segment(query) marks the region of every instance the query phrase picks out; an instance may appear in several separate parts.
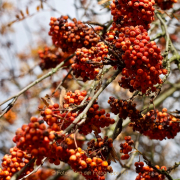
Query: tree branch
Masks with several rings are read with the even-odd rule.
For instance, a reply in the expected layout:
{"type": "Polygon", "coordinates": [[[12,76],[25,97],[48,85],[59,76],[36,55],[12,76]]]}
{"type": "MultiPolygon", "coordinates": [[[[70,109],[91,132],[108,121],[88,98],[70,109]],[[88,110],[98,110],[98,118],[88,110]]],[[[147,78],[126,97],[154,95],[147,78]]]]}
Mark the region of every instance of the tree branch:
{"type": "Polygon", "coordinates": [[[94,102],[105,88],[115,79],[120,72],[120,70],[117,70],[112,77],[105,82],[100,88],[89,102],[88,104],[81,114],[79,114],[79,115],[73,122],[73,123],[68,126],[63,132],[63,134],[65,134],[69,132],[76,124],[79,126],[83,124],[85,122],[86,118],[84,119],[83,118],[87,115],[86,114],[91,106],[92,106],[94,102]],[[82,118],[83,120],[81,121],[80,121],[82,118]]]}
{"type": "Polygon", "coordinates": [[[67,58],[57,66],[55,67],[57,68],[53,68],[51,71],[40,78],[36,80],[23,89],[18,93],[17,94],[12,96],[1,103],[0,106],[4,104],[12,99],[14,100],[10,103],[9,103],[7,108],[0,116],[0,118],[9,110],[13,107],[14,104],[17,100],[19,96],[32,87],[48,77],[49,77],[56,73],[68,60],[72,58],[75,54],[73,54],[67,58]]]}
{"type": "Polygon", "coordinates": [[[32,159],[19,171],[12,176],[10,180],[17,180],[22,173],[33,163],[34,163],[36,159],[34,158],[32,159]]]}

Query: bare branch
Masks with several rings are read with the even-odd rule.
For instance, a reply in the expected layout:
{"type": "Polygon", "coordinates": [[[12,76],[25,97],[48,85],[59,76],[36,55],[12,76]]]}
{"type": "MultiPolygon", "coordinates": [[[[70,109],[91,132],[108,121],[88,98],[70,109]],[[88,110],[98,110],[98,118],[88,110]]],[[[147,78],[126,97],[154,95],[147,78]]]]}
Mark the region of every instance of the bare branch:
{"type": "Polygon", "coordinates": [[[0,118],[9,110],[13,107],[14,104],[17,100],[19,96],[32,87],[48,77],[49,77],[56,73],[68,60],[72,58],[75,54],[73,54],[67,58],[57,66],[55,67],[57,68],[53,68],[51,71],[40,78],[36,80],[23,89],[18,93],[7,99],[0,104],[0,106],[4,104],[12,99],[14,100],[12,102],[8,104],[8,108],[0,115],[0,118]]]}

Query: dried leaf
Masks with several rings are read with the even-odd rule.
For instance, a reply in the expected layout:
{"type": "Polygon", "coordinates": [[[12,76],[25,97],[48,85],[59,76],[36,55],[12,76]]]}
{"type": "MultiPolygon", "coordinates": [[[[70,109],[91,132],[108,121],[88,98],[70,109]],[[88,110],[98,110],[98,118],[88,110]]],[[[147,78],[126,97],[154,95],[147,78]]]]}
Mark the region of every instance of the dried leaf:
{"type": "Polygon", "coordinates": [[[60,108],[63,108],[64,97],[66,93],[66,89],[62,87],[61,90],[60,97],[59,98],[60,108]]]}
{"type": "Polygon", "coordinates": [[[40,6],[37,6],[36,9],[38,12],[40,8],[40,6]]]}
{"type": "Polygon", "coordinates": [[[21,10],[20,12],[23,18],[25,17],[23,11],[21,10]]]}
{"type": "Polygon", "coordinates": [[[111,160],[114,162],[116,162],[116,160],[119,161],[119,159],[115,150],[114,147],[112,147],[110,153],[110,158],[113,158],[111,160]]]}
{"type": "Polygon", "coordinates": [[[46,98],[51,102],[52,106],[54,103],[50,96],[47,94],[46,94],[45,98],[46,98]]]}
{"type": "Polygon", "coordinates": [[[113,139],[116,139],[119,134],[120,134],[122,130],[122,126],[123,120],[124,119],[120,118],[117,123],[114,130],[113,135],[113,139]]]}
{"type": "Polygon", "coordinates": [[[27,6],[26,10],[26,14],[29,15],[29,10],[27,6]]]}
{"type": "Polygon", "coordinates": [[[46,94],[45,98],[50,99],[50,98],[49,94],[46,94]]]}
{"type": "Polygon", "coordinates": [[[94,129],[95,132],[96,137],[98,134],[98,128],[94,125],[92,123],[91,127],[93,131],[94,129]]]}
{"type": "Polygon", "coordinates": [[[116,162],[112,156],[111,153],[109,153],[108,158],[110,161],[116,162]]]}
{"type": "Polygon", "coordinates": [[[43,9],[43,4],[42,0],[41,1],[41,9],[43,9]]]}
{"type": "Polygon", "coordinates": [[[41,99],[46,106],[47,106],[48,108],[49,104],[46,99],[42,98],[41,99]]]}
{"type": "Polygon", "coordinates": [[[16,18],[19,19],[20,18],[19,15],[16,15],[16,18]]]}

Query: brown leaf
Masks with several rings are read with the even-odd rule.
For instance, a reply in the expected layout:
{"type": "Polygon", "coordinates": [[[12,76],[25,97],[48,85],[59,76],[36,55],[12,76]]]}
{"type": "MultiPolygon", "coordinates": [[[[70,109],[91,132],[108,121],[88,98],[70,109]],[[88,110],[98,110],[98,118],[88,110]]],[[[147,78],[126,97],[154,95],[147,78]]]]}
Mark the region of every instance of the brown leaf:
{"type": "Polygon", "coordinates": [[[20,12],[23,18],[25,17],[23,11],[21,10],[20,12]]]}
{"type": "Polygon", "coordinates": [[[38,12],[40,8],[40,6],[37,6],[36,9],[38,12]]]}
{"type": "Polygon", "coordinates": [[[46,94],[45,98],[50,99],[50,95],[48,94],[46,94]]]}
{"type": "Polygon", "coordinates": [[[110,161],[111,161],[115,162],[116,164],[116,162],[112,156],[110,152],[108,158],[110,161]]]}
{"type": "Polygon", "coordinates": [[[116,162],[116,160],[119,161],[119,159],[115,150],[113,146],[112,148],[109,155],[110,155],[109,158],[112,158],[110,159],[114,162],[116,162]]]}
{"type": "Polygon", "coordinates": [[[91,127],[93,131],[94,129],[95,132],[96,137],[98,134],[98,128],[94,125],[92,123],[91,127]]]}
{"type": "Polygon", "coordinates": [[[29,10],[27,6],[26,10],[26,14],[29,15],[29,10]]]}
{"type": "Polygon", "coordinates": [[[119,134],[120,134],[122,130],[122,126],[123,120],[124,119],[120,118],[117,123],[116,125],[113,133],[113,137],[111,138],[116,139],[119,134]]]}
{"type": "Polygon", "coordinates": [[[41,99],[46,106],[47,106],[48,108],[49,104],[46,99],[42,98],[41,99]]]}
{"type": "Polygon", "coordinates": [[[43,9],[43,4],[42,0],[41,1],[41,9],[43,9]]]}
{"type": "Polygon", "coordinates": [[[47,101],[50,101],[53,106],[54,103],[49,94],[46,94],[45,98],[49,100],[47,101]]]}
{"type": "Polygon", "coordinates": [[[16,18],[19,19],[20,18],[19,15],[16,15],[16,18]]]}
{"type": "Polygon", "coordinates": [[[64,97],[66,93],[66,89],[62,87],[61,90],[60,97],[59,98],[60,108],[63,108],[64,98],[64,97]]]}

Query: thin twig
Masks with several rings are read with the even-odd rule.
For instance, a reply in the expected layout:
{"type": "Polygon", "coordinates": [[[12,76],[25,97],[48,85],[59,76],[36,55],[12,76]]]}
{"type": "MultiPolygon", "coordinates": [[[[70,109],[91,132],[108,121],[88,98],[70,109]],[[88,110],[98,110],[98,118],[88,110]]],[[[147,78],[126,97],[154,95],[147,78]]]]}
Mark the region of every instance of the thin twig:
{"type": "Polygon", "coordinates": [[[22,180],[28,177],[32,174],[38,171],[39,168],[42,167],[43,164],[47,158],[46,156],[44,159],[43,157],[42,163],[38,166],[31,172],[27,175],[20,179],[18,180],[22,180]]]}
{"type": "Polygon", "coordinates": [[[89,102],[88,104],[81,114],[79,114],[79,115],[73,122],[73,123],[68,126],[63,132],[63,134],[65,134],[69,132],[75,125],[76,123],[79,126],[83,124],[84,123],[86,119],[84,119],[83,119],[87,112],[88,112],[89,109],[97,98],[106,87],[115,79],[120,72],[120,70],[117,70],[111,78],[106,81],[96,93],[93,97],[89,102]],[[81,121],[80,121],[82,118],[83,120],[81,121]]]}
{"type": "Polygon", "coordinates": [[[69,70],[69,72],[67,74],[59,84],[54,91],[51,96],[52,98],[56,92],[61,86],[67,78],[71,72],[72,70],[72,66],[69,70]]]}
{"type": "Polygon", "coordinates": [[[14,100],[10,103],[9,103],[7,108],[0,116],[0,118],[9,110],[13,107],[14,104],[17,100],[19,96],[32,87],[48,77],[49,77],[56,73],[68,60],[72,58],[75,54],[73,54],[67,58],[57,66],[55,67],[57,68],[53,68],[51,71],[40,78],[36,80],[23,89],[18,93],[17,94],[12,96],[1,103],[0,106],[4,104],[12,99],[14,100]]]}
{"type": "MultiPolygon", "coordinates": [[[[131,157],[127,164],[126,165],[127,168],[123,168],[120,173],[116,178],[116,180],[129,168],[130,168],[137,153],[137,151],[133,152],[131,157]]],[[[137,140],[135,144],[135,148],[138,149],[139,143],[139,141],[140,135],[138,134],[137,140]]]]}
{"type": "Polygon", "coordinates": [[[148,160],[148,158],[141,152],[137,149],[136,149],[142,156],[144,159],[147,165],[149,166],[159,173],[165,175],[169,180],[173,180],[173,179],[169,174],[167,171],[158,169],[153,165],[152,164],[150,160],[148,160]]]}

